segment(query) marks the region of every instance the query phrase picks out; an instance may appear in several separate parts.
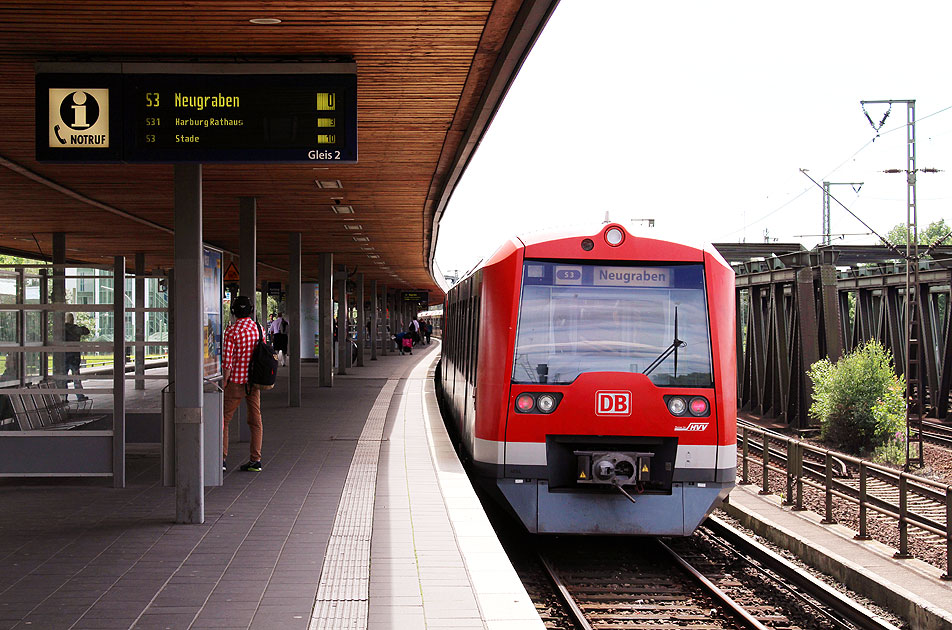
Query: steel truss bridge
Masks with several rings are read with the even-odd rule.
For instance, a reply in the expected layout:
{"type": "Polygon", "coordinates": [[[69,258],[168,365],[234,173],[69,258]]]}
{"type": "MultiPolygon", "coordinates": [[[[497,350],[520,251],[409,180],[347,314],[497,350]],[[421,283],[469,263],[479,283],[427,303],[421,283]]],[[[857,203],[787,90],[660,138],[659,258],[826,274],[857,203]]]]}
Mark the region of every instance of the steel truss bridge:
{"type": "MultiPolygon", "coordinates": [[[[810,428],[811,385],[806,373],[811,364],[827,356],[832,361],[869,340],[876,339],[892,352],[897,373],[901,375],[905,364],[905,262],[884,246],[820,246],[808,251],[799,244],[714,244],[736,271],[738,409],[799,428],[810,428]]],[[[949,399],[952,386],[952,320],[949,316],[950,286],[952,282],[952,246],[937,247],[931,259],[919,261],[919,282],[910,296],[919,309],[917,342],[912,345],[918,355],[920,389],[916,393],[923,405],[924,415],[945,419],[949,414],[949,399]]]]}

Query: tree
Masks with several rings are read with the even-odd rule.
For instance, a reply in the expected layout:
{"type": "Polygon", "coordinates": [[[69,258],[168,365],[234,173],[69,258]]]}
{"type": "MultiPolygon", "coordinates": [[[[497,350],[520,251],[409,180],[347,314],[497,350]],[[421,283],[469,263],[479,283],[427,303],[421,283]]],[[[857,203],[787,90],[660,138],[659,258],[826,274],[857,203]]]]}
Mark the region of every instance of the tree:
{"type": "MultiPolygon", "coordinates": [[[[919,245],[928,247],[941,238],[949,234],[952,229],[946,223],[944,219],[940,219],[931,223],[923,230],[918,230],[917,235],[919,245]]],[[[887,241],[897,246],[901,249],[905,247],[907,240],[907,232],[906,225],[904,223],[895,225],[887,234],[886,239],[887,241]]],[[[951,237],[941,244],[952,245],[952,237],[951,237]]]]}

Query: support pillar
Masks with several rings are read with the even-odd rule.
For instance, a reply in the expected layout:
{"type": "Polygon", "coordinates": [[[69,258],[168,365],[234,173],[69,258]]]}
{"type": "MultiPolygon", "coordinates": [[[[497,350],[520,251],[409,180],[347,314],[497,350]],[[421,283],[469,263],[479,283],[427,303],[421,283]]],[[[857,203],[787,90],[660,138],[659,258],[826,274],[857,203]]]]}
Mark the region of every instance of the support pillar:
{"type": "Polygon", "coordinates": [[[114,259],[113,318],[113,472],[114,488],[125,488],[125,482],[125,321],[125,257],[117,255],[114,259]]]}
{"type": "Polygon", "coordinates": [[[338,348],[338,375],[345,375],[348,363],[349,349],[349,345],[347,335],[347,317],[348,311],[346,286],[347,282],[346,267],[344,267],[344,271],[338,274],[338,311],[337,326],[338,348]]]}
{"type": "Polygon", "coordinates": [[[302,253],[302,235],[299,231],[289,234],[289,280],[287,292],[287,309],[289,328],[288,334],[289,402],[289,407],[301,407],[301,307],[302,253]]]}
{"type": "Polygon", "coordinates": [[[356,294],[355,299],[357,307],[357,347],[358,347],[356,367],[364,367],[364,348],[367,337],[366,324],[364,278],[364,274],[356,274],[356,294]]]}
{"type": "Polygon", "coordinates": [[[378,294],[378,280],[372,280],[371,283],[370,334],[371,361],[377,360],[377,347],[379,335],[379,326],[380,320],[378,310],[379,303],[378,294]]]}
{"type": "MultiPolygon", "coordinates": [[[[56,267],[56,265],[66,265],[66,233],[59,232],[52,235],[52,259],[54,266],[52,284],[52,304],[62,304],[66,303],[65,278],[65,267],[56,267]]],[[[53,345],[61,345],[65,340],[65,311],[54,311],[53,316],[53,345]]],[[[53,355],[53,375],[62,375],[66,373],[65,360],[65,353],[56,351],[53,355]]],[[[22,387],[26,373],[25,366],[25,353],[19,353],[19,374],[22,387]]],[[[62,386],[66,387],[68,381],[62,380],[62,386]]],[[[21,341],[25,342],[25,336],[21,336],[21,341]]]]}
{"type": "Polygon", "coordinates": [[[239,295],[247,296],[254,304],[256,300],[256,197],[240,197],[239,202],[240,209],[239,228],[239,295]]]}
{"type": "Polygon", "coordinates": [[[146,341],[145,326],[146,315],[143,309],[147,306],[146,295],[146,279],[143,277],[145,273],[145,254],[139,251],[135,256],[135,313],[134,317],[135,323],[135,337],[136,345],[134,349],[135,363],[135,373],[136,379],[134,385],[134,390],[145,390],[145,382],[143,378],[145,374],[145,359],[146,349],[142,342],[146,341]]]}
{"type": "Polygon", "coordinates": [[[319,375],[319,387],[333,387],[333,333],[333,253],[320,253],[319,258],[319,305],[318,309],[319,323],[318,335],[319,375]]]}
{"type": "Polygon", "coordinates": [[[381,351],[382,355],[386,356],[391,348],[390,344],[392,343],[391,338],[392,334],[389,319],[389,305],[387,297],[388,293],[388,289],[385,283],[381,288],[382,297],[381,318],[381,327],[382,331],[381,338],[381,351]]]}
{"type": "Polygon", "coordinates": [[[203,365],[202,276],[203,272],[202,245],[202,168],[200,164],[175,164],[174,169],[174,243],[175,275],[173,304],[175,321],[174,352],[175,446],[176,523],[204,523],[204,478],[202,410],[203,404],[203,365]]]}

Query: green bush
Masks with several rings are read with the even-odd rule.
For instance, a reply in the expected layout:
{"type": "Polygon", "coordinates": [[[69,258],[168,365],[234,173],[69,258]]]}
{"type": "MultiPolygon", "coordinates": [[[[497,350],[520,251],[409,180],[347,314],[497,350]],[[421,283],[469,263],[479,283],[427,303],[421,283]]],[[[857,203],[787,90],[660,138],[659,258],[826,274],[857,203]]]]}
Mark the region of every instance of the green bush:
{"type": "Polygon", "coordinates": [[[879,342],[872,341],[843,357],[835,365],[826,359],[813,364],[808,371],[814,387],[810,416],[820,421],[822,439],[835,448],[859,455],[868,455],[893,440],[898,432],[905,433],[904,378],[896,376],[891,355],[879,342]]]}

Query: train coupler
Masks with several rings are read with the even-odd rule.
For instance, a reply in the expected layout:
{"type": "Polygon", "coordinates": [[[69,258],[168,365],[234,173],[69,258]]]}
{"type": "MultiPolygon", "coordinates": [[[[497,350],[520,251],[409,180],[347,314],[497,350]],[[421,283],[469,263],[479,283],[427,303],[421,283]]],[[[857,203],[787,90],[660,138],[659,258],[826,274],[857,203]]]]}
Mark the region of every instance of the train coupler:
{"type": "Polygon", "coordinates": [[[599,485],[611,485],[620,489],[624,485],[637,485],[650,481],[651,459],[655,453],[642,452],[591,451],[573,451],[577,458],[577,465],[576,482],[580,484],[599,485]]]}

